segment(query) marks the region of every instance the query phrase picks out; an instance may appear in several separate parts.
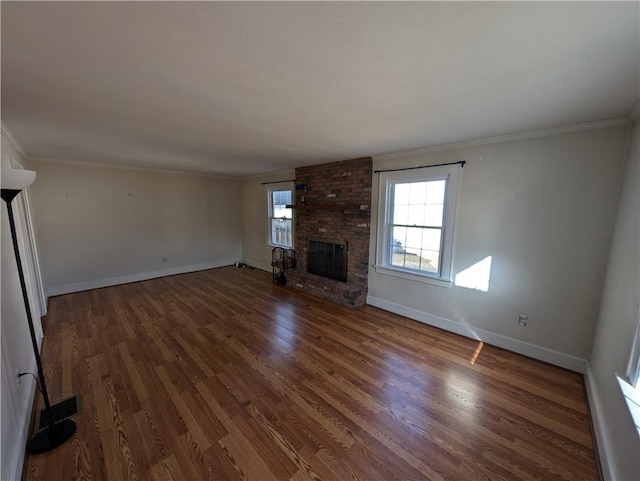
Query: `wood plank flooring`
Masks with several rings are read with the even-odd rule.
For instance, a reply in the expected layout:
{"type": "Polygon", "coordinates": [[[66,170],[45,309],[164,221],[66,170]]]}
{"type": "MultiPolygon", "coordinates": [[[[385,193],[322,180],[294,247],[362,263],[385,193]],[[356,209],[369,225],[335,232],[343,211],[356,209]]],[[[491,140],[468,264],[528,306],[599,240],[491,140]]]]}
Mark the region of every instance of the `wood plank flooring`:
{"type": "Polygon", "coordinates": [[[52,452],[26,458],[26,480],[395,480],[551,480],[598,479],[582,376],[367,306],[354,311],[271,284],[271,275],[255,270],[228,267],[51,298],[43,356],[52,403],[79,393],[82,405],[73,439],[52,452]]]}

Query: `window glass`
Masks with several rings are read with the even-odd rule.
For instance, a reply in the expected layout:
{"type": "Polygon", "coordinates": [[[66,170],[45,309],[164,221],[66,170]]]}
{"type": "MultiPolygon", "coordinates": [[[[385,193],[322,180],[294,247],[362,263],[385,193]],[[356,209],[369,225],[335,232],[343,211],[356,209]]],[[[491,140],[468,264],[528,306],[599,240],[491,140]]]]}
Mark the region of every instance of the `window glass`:
{"type": "Polygon", "coordinates": [[[397,183],[391,187],[394,191],[392,197],[394,201],[391,205],[393,221],[391,228],[392,233],[391,254],[391,265],[431,273],[438,273],[442,234],[442,226],[445,189],[446,181],[439,180],[428,182],[397,183]]]}
{"type": "Polygon", "coordinates": [[[443,168],[425,169],[420,175],[413,171],[381,172],[381,180],[384,187],[381,191],[379,215],[379,235],[377,268],[381,268],[383,273],[389,273],[385,269],[397,270],[406,274],[432,278],[449,282],[451,278],[451,262],[453,242],[453,227],[457,186],[458,166],[450,166],[443,168]]]}
{"type": "Polygon", "coordinates": [[[291,248],[293,245],[293,209],[287,206],[293,204],[293,192],[292,187],[287,186],[286,189],[282,184],[278,184],[268,188],[269,214],[269,228],[268,243],[271,245],[291,248]]]}

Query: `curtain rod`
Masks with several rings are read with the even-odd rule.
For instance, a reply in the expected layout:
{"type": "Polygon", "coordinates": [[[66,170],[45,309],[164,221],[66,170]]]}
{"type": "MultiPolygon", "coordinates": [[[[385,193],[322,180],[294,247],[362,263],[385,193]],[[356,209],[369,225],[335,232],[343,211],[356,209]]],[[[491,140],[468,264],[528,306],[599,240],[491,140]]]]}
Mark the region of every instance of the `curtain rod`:
{"type": "Polygon", "coordinates": [[[278,183],[289,182],[295,182],[295,179],[291,179],[287,180],[276,181],[268,182],[262,182],[261,185],[265,185],[278,183]]]}
{"type": "Polygon", "coordinates": [[[399,171],[419,169],[434,167],[453,165],[460,164],[463,168],[466,162],[465,160],[459,160],[461,161],[446,163],[429,165],[416,167],[412,167],[392,169],[387,169],[377,170],[373,173],[389,172],[394,171],[399,171]]]}

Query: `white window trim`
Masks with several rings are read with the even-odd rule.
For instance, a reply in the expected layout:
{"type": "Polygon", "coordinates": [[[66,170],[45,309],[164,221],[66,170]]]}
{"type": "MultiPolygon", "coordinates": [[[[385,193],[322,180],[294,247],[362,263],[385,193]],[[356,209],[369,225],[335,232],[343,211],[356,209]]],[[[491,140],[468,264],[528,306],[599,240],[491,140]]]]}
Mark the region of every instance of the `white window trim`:
{"type": "Polygon", "coordinates": [[[640,309],[639,307],[636,322],[635,336],[632,345],[626,372],[626,379],[628,383],[636,389],[640,388],[639,382],[640,378],[640,309]]]}
{"type": "Polygon", "coordinates": [[[374,267],[377,273],[448,288],[453,285],[452,269],[453,265],[453,251],[455,228],[455,219],[458,187],[461,165],[451,165],[449,166],[429,167],[424,169],[384,172],[380,173],[376,263],[374,267]],[[440,275],[434,275],[424,272],[418,272],[391,265],[387,258],[391,242],[388,225],[391,221],[392,186],[399,181],[409,181],[413,182],[443,180],[447,180],[445,195],[442,250],[441,270],[440,275]]]}
{"type": "Polygon", "coordinates": [[[271,222],[273,206],[272,205],[272,192],[275,191],[290,190],[291,192],[292,203],[295,204],[295,186],[293,181],[287,181],[283,182],[265,184],[266,208],[266,245],[272,247],[281,247],[287,249],[295,249],[295,209],[292,209],[291,229],[292,233],[292,242],[291,246],[279,244],[272,242],[271,233],[271,222]]]}
{"type": "Polygon", "coordinates": [[[638,434],[640,437],[640,309],[639,307],[634,338],[632,345],[626,372],[623,376],[617,374],[616,377],[633,420],[638,434]]]}

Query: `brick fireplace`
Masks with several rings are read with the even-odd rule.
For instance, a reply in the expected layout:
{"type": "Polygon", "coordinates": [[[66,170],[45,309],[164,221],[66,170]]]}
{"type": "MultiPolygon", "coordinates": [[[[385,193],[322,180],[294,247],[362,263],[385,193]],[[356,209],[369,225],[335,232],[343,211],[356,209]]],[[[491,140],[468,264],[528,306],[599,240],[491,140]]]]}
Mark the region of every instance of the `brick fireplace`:
{"type": "MultiPolygon", "coordinates": [[[[356,308],[365,304],[368,280],[372,170],[372,161],[369,157],[305,167],[295,169],[296,184],[306,186],[306,191],[296,189],[295,229],[295,243],[297,262],[296,269],[287,273],[289,280],[288,285],[343,305],[356,308]],[[309,242],[318,239],[326,240],[330,243],[335,242],[336,246],[343,245],[347,251],[346,262],[346,283],[308,272],[309,260],[309,242]]],[[[314,268],[317,273],[324,270],[314,268]]]]}

